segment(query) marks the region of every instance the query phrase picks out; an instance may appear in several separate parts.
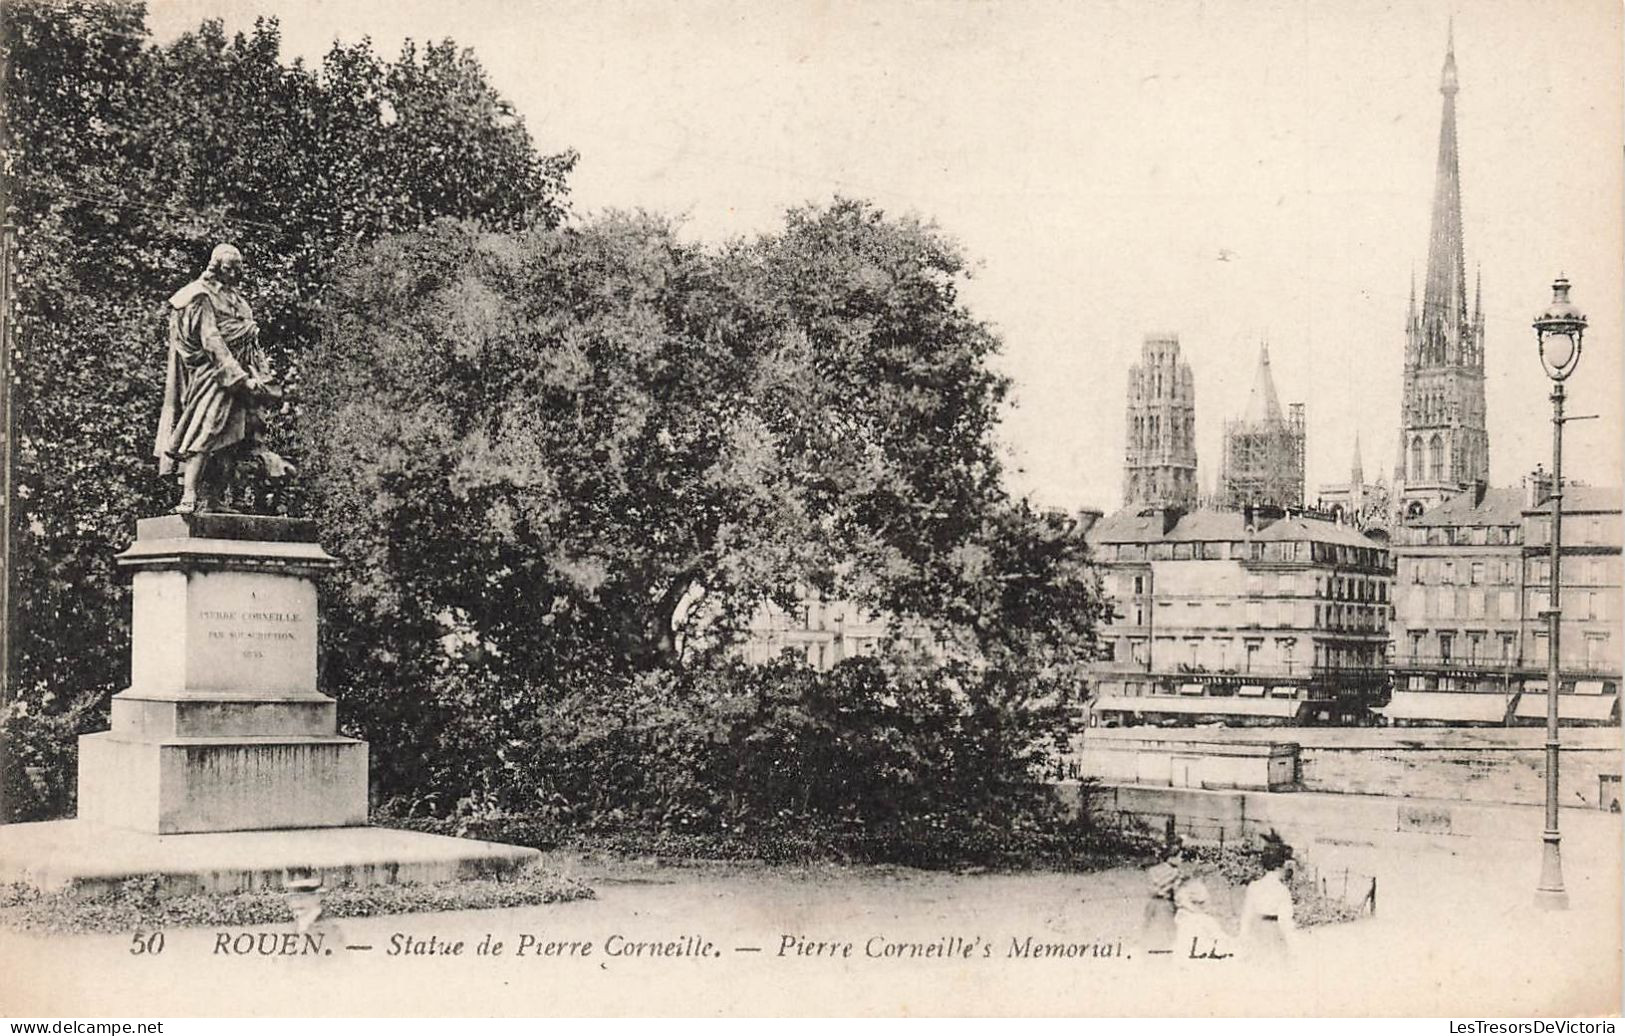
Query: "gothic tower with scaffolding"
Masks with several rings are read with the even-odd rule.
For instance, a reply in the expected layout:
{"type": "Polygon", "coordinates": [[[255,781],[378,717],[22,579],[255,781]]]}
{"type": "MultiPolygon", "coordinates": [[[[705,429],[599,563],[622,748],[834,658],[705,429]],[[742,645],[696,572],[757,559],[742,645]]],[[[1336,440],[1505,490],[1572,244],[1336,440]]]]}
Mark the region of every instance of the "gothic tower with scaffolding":
{"type": "Polygon", "coordinates": [[[1148,334],[1143,343],[1141,361],[1130,368],[1126,400],[1127,432],[1125,458],[1124,502],[1126,507],[1143,506],[1193,509],[1197,498],[1193,379],[1190,366],[1181,359],[1177,334],[1148,334]]]}
{"type": "Polygon", "coordinates": [[[1255,379],[1243,417],[1225,423],[1223,455],[1217,497],[1220,508],[1238,510],[1248,506],[1286,509],[1304,506],[1306,432],[1303,403],[1294,403],[1283,413],[1272,378],[1267,344],[1261,347],[1255,379]]]}
{"type": "Polygon", "coordinates": [[[1467,304],[1455,103],[1458,86],[1452,36],[1447,49],[1440,88],[1443,104],[1427,268],[1422,305],[1418,313],[1413,277],[1407,321],[1399,449],[1395,472],[1398,516],[1407,521],[1473,483],[1488,481],[1489,453],[1486,420],[1483,343],[1484,325],[1480,279],[1470,317],[1467,304]]]}

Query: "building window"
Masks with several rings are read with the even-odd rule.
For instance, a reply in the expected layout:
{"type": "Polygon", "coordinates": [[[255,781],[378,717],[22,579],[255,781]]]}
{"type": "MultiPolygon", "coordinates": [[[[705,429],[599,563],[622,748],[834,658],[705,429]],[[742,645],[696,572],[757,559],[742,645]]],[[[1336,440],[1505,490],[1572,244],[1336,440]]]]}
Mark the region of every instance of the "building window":
{"type": "Polygon", "coordinates": [[[1422,649],[1424,633],[1420,631],[1412,631],[1409,635],[1409,642],[1410,657],[1413,661],[1419,659],[1422,655],[1422,649]]]}
{"type": "Polygon", "coordinates": [[[1512,591],[1508,590],[1499,592],[1498,599],[1497,618],[1505,620],[1516,618],[1516,594],[1512,591]]]}
{"type": "Polygon", "coordinates": [[[1587,618],[1594,620],[1606,619],[1604,600],[1601,594],[1590,590],[1587,594],[1587,618]]]}
{"type": "Polygon", "coordinates": [[[1500,635],[1500,659],[1502,663],[1507,664],[1511,663],[1513,659],[1513,655],[1514,635],[1504,633],[1500,635]]]}
{"type": "Polygon", "coordinates": [[[1442,574],[1441,583],[1452,586],[1455,582],[1455,562],[1451,560],[1445,560],[1442,566],[1442,574]]]}
{"type": "Polygon", "coordinates": [[[1440,657],[1443,662],[1448,664],[1452,661],[1454,644],[1454,635],[1451,633],[1440,632],[1439,637],[1440,657]]]}
{"type": "Polygon", "coordinates": [[[1481,585],[1485,580],[1485,563],[1481,561],[1475,561],[1471,564],[1469,580],[1470,585],[1481,585]]]}
{"type": "Polygon", "coordinates": [[[1594,670],[1600,667],[1605,661],[1607,635],[1587,635],[1585,643],[1585,660],[1588,669],[1594,670]]]}
{"type": "Polygon", "coordinates": [[[1255,669],[1259,651],[1262,643],[1258,641],[1247,641],[1245,647],[1245,657],[1244,672],[1251,672],[1255,669]]]}
{"type": "Polygon", "coordinates": [[[1480,661],[1483,635],[1475,632],[1468,635],[1468,661],[1472,663],[1476,663],[1480,661]]]}
{"type": "Polygon", "coordinates": [[[1144,577],[1140,575],[1136,575],[1133,579],[1133,593],[1136,595],[1143,595],[1144,591],[1144,577]]]}
{"type": "Polygon", "coordinates": [[[1456,618],[1456,591],[1450,587],[1444,587],[1438,591],[1438,604],[1437,615],[1442,618],[1456,618]]]}
{"type": "Polygon", "coordinates": [[[1289,638],[1285,638],[1277,641],[1280,656],[1284,664],[1290,673],[1294,661],[1295,639],[1289,638]]]}

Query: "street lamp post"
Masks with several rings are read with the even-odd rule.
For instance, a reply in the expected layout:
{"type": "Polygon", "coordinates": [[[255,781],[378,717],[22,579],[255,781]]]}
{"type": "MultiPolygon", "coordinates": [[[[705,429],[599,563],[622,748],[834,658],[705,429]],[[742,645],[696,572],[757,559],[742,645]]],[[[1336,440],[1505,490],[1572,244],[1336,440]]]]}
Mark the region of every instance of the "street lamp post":
{"type": "Polygon", "coordinates": [[[1583,313],[1569,300],[1570,282],[1561,275],[1553,284],[1553,300],[1533,321],[1542,365],[1552,382],[1553,427],[1550,550],[1549,603],[1543,614],[1548,626],[1546,773],[1545,823],[1541,872],[1536,892],[1537,905],[1547,909],[1566,910],[1568,902],[1562,874],[1558,809],[1559,751],[1559,699],[1561,612],[1562,431],[1564,422],[1565,381],[1578,364],[1587,321],[1583,313]]]}

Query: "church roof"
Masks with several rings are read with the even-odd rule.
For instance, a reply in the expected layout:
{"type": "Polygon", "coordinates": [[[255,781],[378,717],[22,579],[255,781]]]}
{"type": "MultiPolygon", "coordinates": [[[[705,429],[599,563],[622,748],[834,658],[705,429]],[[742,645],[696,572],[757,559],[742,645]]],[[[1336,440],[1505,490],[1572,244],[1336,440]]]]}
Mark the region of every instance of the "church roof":
{"type": "Polygon", "coordinates": [[[1261,346],[1258,364],[1244,417],[1247,423],[1256,424],[1283,420],[1283,415],[1271,374],[1267,344],[1261,346]]]}

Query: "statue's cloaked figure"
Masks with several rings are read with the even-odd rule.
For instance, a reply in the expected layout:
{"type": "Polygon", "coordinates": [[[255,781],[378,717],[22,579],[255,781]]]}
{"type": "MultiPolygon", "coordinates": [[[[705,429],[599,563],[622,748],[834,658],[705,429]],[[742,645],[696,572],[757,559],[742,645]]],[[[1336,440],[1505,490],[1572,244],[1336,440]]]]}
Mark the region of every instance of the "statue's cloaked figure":
{"type": "Polygon", "coordinates": [[[225,243],[214,248],[204,274],[170,297],[169,344],[165,395],[155,447],[161,475],[181,470],[183,491],[176,513],[210,512],[224,509],[224,495],[241,463],[252,461],[271,479],[293,474],[292,466],[256,440],[263,426],[259,408],[282,397],[259,343],[259,332],[250,306],[237,290],[242,278],[242,255],[236,247],[225,243]]]}

